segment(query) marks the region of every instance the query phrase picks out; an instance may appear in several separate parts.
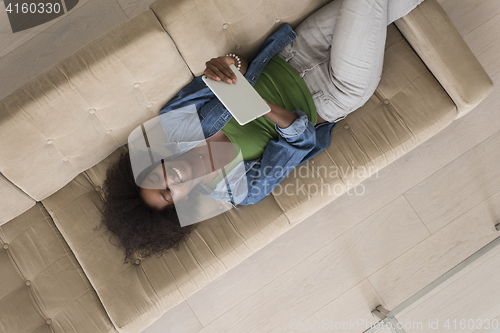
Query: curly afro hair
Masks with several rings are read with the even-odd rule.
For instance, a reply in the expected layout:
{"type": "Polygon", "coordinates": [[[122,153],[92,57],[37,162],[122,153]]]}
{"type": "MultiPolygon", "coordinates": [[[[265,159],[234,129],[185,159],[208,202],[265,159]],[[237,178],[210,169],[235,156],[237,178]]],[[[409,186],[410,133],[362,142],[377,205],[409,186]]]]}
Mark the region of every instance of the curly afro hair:
{"type": "Polygon", "coordinates": [[[121,153],[119,160],[108,168],[103,186],[104,200],[103,217],[101,223],[119,239],[121,247],[125,249],[125,263],[136,252],[142,259],[154,254],[158,254],[172,248],[177,249],[180,242],[197,226],[193,225],[181,226],[174,206],[170,206],[161,211],[146,205],[140,194],[140,187],[136,184],[128,151],[121,153]]]}

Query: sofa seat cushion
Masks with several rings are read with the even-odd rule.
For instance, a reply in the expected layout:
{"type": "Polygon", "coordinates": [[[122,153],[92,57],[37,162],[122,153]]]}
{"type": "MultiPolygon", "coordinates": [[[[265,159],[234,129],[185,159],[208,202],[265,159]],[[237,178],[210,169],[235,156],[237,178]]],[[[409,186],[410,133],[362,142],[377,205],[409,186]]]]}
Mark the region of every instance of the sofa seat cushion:
{"type": "Polygon", "coordinates": [[[38,203],[29,210],[0,227],[0,321],[3,332],[117,332],[97,296],[95,291],[66,242],[42,204],[38,203]]]}
{"type": "Polygon", "coordinates": [[[287,176],[272,193],[289,218],[292,224],[298,223],[381,169],[405,154],[449,125],[457,115],[456,106],[395,26],[391,24],[388,28],[384,66],[380,83],[372,97],[361,107],[336,124],[333,129],[330,147],[309,161],[298,167],[296,172],[287,176]]]}
{"type": "Polygon", "coordinates": [[[122,147],[107,158],[92,168],[79,175],[66,186],[42,202],[49,212],[97,293],[103,305],[118,330],[129,332],[138,332],[155,321],[165,312],[178,304],[276,238],[290,228],[289,221],[272,196],[259,203],[258,207],[247,206],[229,210],[220,215],[197,224],[194,230],[179,246],[178,250],[170,249],[157,258],[156,255],[143,259],[137,258],[124,264],[125,252],[116,246],[120,243],[104,228],[93,230],[100,224],[101,218],[102,198],[100,190],[107,166],[114,162],[126,147],[122,147]]]}
{"type": "Polygon", "coordinates": [[[38,202],[61,188],[77,175],[96,164],[126,142],[131,131],[143,122],[156,116],[163,105],[194,78],[178,52],[174,43],[166,33],[151,10],[147,10],[131,19],[79,50],[74,54],[48,69],[15,91],[0,102],[0,173],[38,202]]]}

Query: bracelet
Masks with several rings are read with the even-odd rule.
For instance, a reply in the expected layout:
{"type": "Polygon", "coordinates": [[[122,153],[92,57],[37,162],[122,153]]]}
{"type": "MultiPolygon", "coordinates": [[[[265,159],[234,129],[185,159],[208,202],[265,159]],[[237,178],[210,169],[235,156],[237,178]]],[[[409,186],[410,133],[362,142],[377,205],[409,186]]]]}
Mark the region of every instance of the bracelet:
{"type": "Polygon", "coordinates": [[[233,53],[232,53],[225,55],[231,57],[236,60],[237,65],[237,69],[240,70],[241,66],[241,61],[239,57],[233,53]]]}

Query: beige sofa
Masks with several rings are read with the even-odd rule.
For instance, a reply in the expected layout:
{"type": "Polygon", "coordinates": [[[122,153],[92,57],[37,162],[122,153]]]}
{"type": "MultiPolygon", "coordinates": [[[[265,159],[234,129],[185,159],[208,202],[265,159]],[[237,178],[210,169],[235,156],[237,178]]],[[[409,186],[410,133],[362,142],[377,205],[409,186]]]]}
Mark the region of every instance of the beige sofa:
{"type": "MultiPolygon", "coordinates": [[[[335,200],[341,193],[308,194],[298,191],[297,195],[274,192],[257,205],[240,207],[203,222],[181,243],[178,251],[170,250],[160,257],[138,258],[124,264],[124,253],[105,229],[94,230],[100,224],[102,201],[101,187],[106,168],[126,146],[128,134],[141,123],[156,116],[161,107],[195,76],[203,73],[205,60],[234,51],[251,60],[261,43],[285,21],[293,27],[327,2],[315,0],[231,1],[230,6],[210,1],[198,2],[157,0],[148,10],[131,19],[42,73],[0,102],[0,247],[0,327],[6,332],[140,332],[167,311],[321,208],[335,200]]],[[[426,0],[408,15],[388,27],[384,72],[380,84],[370,101],[334,126],[329,148],[302,166],[310,172],[306,178],[292,172],[281,184],[295,187],[305,184],[348,190],[434,135],[472,109],[492,91],[492,82],[436,0],[426,0]],[[354,171],[336,176],[320,174],[320,166],[354,171]]]]}

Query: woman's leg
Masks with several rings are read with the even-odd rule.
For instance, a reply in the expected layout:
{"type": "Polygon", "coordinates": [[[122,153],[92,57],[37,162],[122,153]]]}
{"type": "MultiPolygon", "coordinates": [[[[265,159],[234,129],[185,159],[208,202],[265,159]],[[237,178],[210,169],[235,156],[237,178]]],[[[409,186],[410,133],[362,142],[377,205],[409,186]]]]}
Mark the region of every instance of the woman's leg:
{"type": "Polygon", "coordinates": [[[298,25],[295,30],[299,36],[279,54],[298,70],[311,91],[319,115],[328,121],[336,121],[365,104],[374,92],[380,81],[383,65],[387,26],[387,12],[388,0],[334,0],[314,13],[298,25]]]}
{"type": "MultiPolygon", "coordinates": [[[[387,6],[388,0],[344,0],[340,15],[336,23],[331,43],[330,66],[331,71],[330,75],[333,85],[330,90],[333,94],[335,107],[342,109],[344,116],[362,106],[373,94],[380,81],[383,67],[387,27],[387,6]]],[[[324,118],[330,121],[334,120],[326,114],[324,118]]]]}

